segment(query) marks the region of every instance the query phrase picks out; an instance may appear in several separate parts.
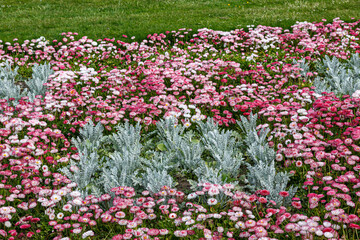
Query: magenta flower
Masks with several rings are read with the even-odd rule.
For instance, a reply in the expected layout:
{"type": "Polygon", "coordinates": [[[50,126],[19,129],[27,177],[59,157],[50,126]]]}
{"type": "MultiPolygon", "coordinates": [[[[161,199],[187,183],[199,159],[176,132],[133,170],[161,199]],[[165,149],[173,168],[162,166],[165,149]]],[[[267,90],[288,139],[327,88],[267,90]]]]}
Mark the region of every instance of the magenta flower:
{"type": "Polygon", "coordinates": [[[289,195],[289,193],[285,191],[281,191],[280,190],[279,195],[283,197],[288,197],[289,195]]]}
{"type": "Polygon", "coordinates": [[[271,193],[267,190],[261,190],[260,193],[262,196],[266,196],[270,194],[271,193]]]}
{"type": "Polygon", "coordinates": [[[357,128],[353,129],[352,134],[351,132],[352,139],[356,141],[360,139],[360,127],[355,127],[357,128]]]}

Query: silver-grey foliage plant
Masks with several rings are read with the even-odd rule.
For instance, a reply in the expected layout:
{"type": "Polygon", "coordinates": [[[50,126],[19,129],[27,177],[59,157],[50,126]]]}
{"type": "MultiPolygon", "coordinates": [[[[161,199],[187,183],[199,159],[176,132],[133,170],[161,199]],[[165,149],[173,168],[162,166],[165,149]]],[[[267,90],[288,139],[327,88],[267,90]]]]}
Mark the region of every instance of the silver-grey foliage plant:
{"type": "Polygon", "coordinates": [[[303,59],[297,60],[293,59],[293,63],[294,65],[298,65],[301,70],[300,69],[300,74],[303,78],[307,79],[308,78],[307,73],[308,73],[310,68],[308,64],[307,62],[306,64],[306,59],[302,58],[303,59]]]}
{"type": "Polygon", "coordinates": [[[140,155],[141,151],[143,147],[141,143],[140,144],[141,138],[141,134],[140,136],[141,129],[141,127],[139,123],[138,123],[134,126],[128,123],[130,122],[125,122],[124,124],[120,124],[116,126],[117,132],[108,137],[108,141],[111,143],[115,151],[122,153],[126,151],[130,152],[135,155],[140,155]]]}
{"type": "Polygon", "coordinates": [[[276,173],[275,166],[275,154],[274,149],[270,148],[266,140],[266,137],[269,132],[269,129],[262,129],[258,132],[256,129],[257,114],[254,115],[251,113],[248,119],[242,116],[240,121],[236,122],[245,134],[246,132],[245,142],[247,146],[247,153],[253,162],[253,164],[246,163],[248,169],[247,180],[249,184],[248,187],[252,192],[262,189],[266,189],[271,193],[267,197],[268,200],[275,201],[278,206],[280,205],[287,206],[296,192],[297,188],[290,187],[288,191],[290,196],[284,198],[279,195],[280,191],[285,191],[288,183],[290,179],[290,175],[287,173],[276,173]]]}
{"type": "Polygon", "coordinates": [[[164,145],[167,150],[173,153],[174,159],[179,166],[189,171],[192,171],[200,166],[203,162],[201,156],[204,150],[203,146],[199,143],[191,142],[192,134],[183,134],[185,128],[176,124],[175,118],[171,117],[157,122],[157,128],[156,132],[160,140],[164,145]]]}
{"type": "Polygon", "coordinates": [[[211,131],[218,130],[219,130],[218,124],[216,123],[215,122],[213,118],[208,118],[206,122],[198,122],[197,127],[198,131],[203,134],[206,134],[211,131]]]}
{"type": "Polygon", "coordinates": [[[135,185],[139,185],[146,189],[152,193],[156,193],[160,191],[163,186],[167,186],[171,188],[174,187],[174,181],[172,177],[167,172],[175,166],[171,161],[172,157],[172,152],[168,152],[162,153],[163,152],[148,151],[152,156],[150,160],[144,158],[142,163],[145,170],[139,177],[135,177],[134,180],[135,185]]]}
{"type": "Polygon", "coordinates": [[[88,121],[80,130],[80,137],[74,138],[71,141],[77,149],[79,153],[80,160],[75,163],[72,159],[69,167],[65,167],[59,170],[67,175],[69,179],[76,183],[80,192],[84,195],[90,192],[93,194],[99,195],[103,193],[103,187],[95,176],[101,172],[101,165],[100,167],[101,160],[99,156],[97,151],[105,140],[103,133],[104,127],[99,122],[95,127],[92,121],[88,121]],[[71,167],[75,167],[75,171],[70,171],[71,167]]]}
{"type": "Polygon", "coordinates": [[[320,94],[323,92],[334,92],[337,96],[346,95],[352,95],[356,90],[360,90],[360,59],[358,54],[354,54],[346,63],[341,63],[334,55],[332,59],[326,55],[324,61],[317,66],[318,72],[324,74],[324,77],[317,77],[314,82],[315,92],[320,94]]]}
{"type": "Polygon", "coordinates": [[[114,153],[110,154],[110,158],[108,158],[103,168],[103,171],[101,176],[102,182],[106,191],[108,191],[112,188],[120,186],[127,186],[134,187],[134,180],[138,172],[142,165],[143,158],[140,156],[142,148],[142,144],[140,142],[140,135],[141,127],[138,123],[135,127],[126,122],[124,124],[120,124],[116,127],[118,131],[108,138],[108,140],[112,145],[115,151],[114,153]]]}
{"type": "Polygon", "coordinates": [[[95,180],[95,176],[98,171],[99,173],[100,167],[100,163],[99,165],[100,160],[99,156],[96,151],[90,147],[86,147],[80,146],[81,142],[75,142],[75,145],[78,149],[80,160],[76,162],[70,159],[70,167],[65,167],[59,170],[62,172],[71,180],[77,184],[77,188],[82,194],[84,196],[91,193],[92,194],[99,195],[103,193],[101,185],[95,180]],[[69,170],[74,167],[73,171],[69,170]]]}
{"type": "Polygon", "coordinates": [[[216,160],[216,168],[220,170],[222,174],[226,174],[232,177],[237,177],[238,173],[239,174],[241,162],[243,161],[241,151],[238,151],[239,147],[236,142],[233,136],[232,131],[227,131],[223,130],[220,132],[218,129],[204,133],[203,134],[201,139],[206,149],[210,152],[212,157],[216,160]]]}
{"type": "Polygon", "coordinates": [[[20,86],[15,84],[15,77],[19,74],[17,73],[19,67],[17,65],[13,71],[11,68],[11,63],[7,61],[6,61],[0,69],[0,98],[9,99],[9,98],[13,98],[15,99],[14,104],[16,105],[18,104],[18,100],[25,96],[25,94],[21,92],[21,90],[20,86]]]}
{"type": "Polygon", "coordinates": [[[55,72],[51,69],[51,65],[46,63],[42,65],[35,64],[32,69],[33,70],[32,77],[32,78],[25,82],[28,87],[30,92],[28,94],[29,98],[33,100],[35,95],[40,95],[44,97],[46,92],[47,88],[44,84],[48,81],[49,76],[55,72]]]}
{"type": "Polygon", "coordinates": [[[6,99],[13,98],[16,100],[12,103],[16,105],[18,104],[18,100],[25,96],[29,97],[29,100],[32,101],[34,100],[36,95],[41,95],[44,97],[47,89],[45,85],[44,85],[47,81],[50,75],[54,73],[54,72],[51,68],[50,64],[46,64],[41,65],[35,64],[32,69],[33,71],[32,78],[25,82],[29,89],[24,89],[22,92],[20,86],[15,84],[15,79],[18,74],[18,65],[12,71],[10,62],[6,61],[0,69],[0,98],[4,98],[6,99]]]}
{"type": "MultiPolygon", "coordinates": [[[[117,126],[117,132],[107,137],[103,136],[103,127],[100,122],[95,126],[90,120],[80,131],[80,137],[72,139],[73,144],[77,147],[80,157],[80,162],[71,161],[72,165],[76,167],[72,172],[68,168],[61,169],[70,179],[77,183],[78,187],[84,194],[91,192],[98,195],[109,192],[112,188],[120,186],[129,186],[148,190],[155,194],[164,186],[174,187],[175,182],[168,172],[179,167],[196,175],[197,181],[188,180],[194,189],[198,184],[207,182],[222,185],[226,183],[238,184],[230,180],[238,177],[242,161],[241,144],[236,139],[234,131],[221,131],[211,118],[205,123],[200,123],[198,129],[202,135],[199,140],[193,139],[194,135],[191,131],[183,135],[184,127],[175,125],[175,119],[169,118],[158,122],[157,127],[158,140],[166,147],[160,151],[148,151],[144,153],[140,135],[141,129],[140,124],[133,126],[127,122],[117,126]],[[98,153],[105,145],[110,145],[112,149],[105,158],[100,159],[98,153]],[[210,153],[209,159],[203,159],[203,153],[205,149],[210,153]]],[[[288,190],[290,194],[289,198],[281,198],[278,193],[285,190],[290,176],[286,173],[276,173],[274,163],[275,154],[273,149],[268,146],[266,139],[269,129],[263,129],[257,133],[256,128],[257,115],[250,114],[249,120],[244,117],[238,123],[245,134],[245,142],[247,146],[247,154],[253,161],[253,165],[246,163],[249,170],[247,180],[251,184],[249,188],[253,191],[260,189],[267,189],[271,192],[267,199],[287,204],[297,189],[292,187],[288,190]]]]}
{"type": "Polygon", "coordinates": [[[274,164],[274,160],[269,164],[262,162],[260,162],[254,165],[255,166],[248,165],[248,170],[247,179],[249,182],[249,187],[254,191],[261,189],[267,189],[271,193],[267,197],[267,199],[276,202],[277,206],[289,206],[292,198],[297,191],[297,187],[291,186],[288,190],[289,196],[284,198],[278,194],[282,191],[285,191],[291,175],[287,173],[282,172],[276,173],[274,164]]]}
{"type": "Polygon", "coordinates": [[[109,192],[112,188],[120,186],[125,186],[134,187],[134,180],[141,167],[142,160],[140,156],[132,153],[128,151],[125,151],[122,153],[116,151],[110,155],[110,158],[107,158],[102,170],[101,179],[101,183],[104,187],[105,192],[109,192]]]}
{"type": "Polygon", "coordinates": [[[142,174],[140,179],[139,184],[152,193],[156,193],[160,191],[163,186],[173,187],[174,186],[174,182],[172,178],[168,173],[166,170],[159,171],[159,170],[154,169],[150,168],[146,168],[145,173],[142,174]]]}
{"type": "Polygon", "coordinates": [[[168,117],[167,119],[161,120],[156,123],[157,132],[160,139],[163,143],[165,146],[167,150],[173,151],[177,151],[177,150],[180,145],[182,140],[181,136],[184,131],[185,127],[178,125],[176,125],[176,119],[173,117],[168,117]]]}
{"type": "Polygon", "coordinates": [[[176,153],[176,158],[180,164],[180,165],[189,170],[197,169],[199,167],[203,164],[202,155],[204,148],[201,143],[194,144],[184,139],[182,139],[180,143],[178,151],[176,153]]]}
{"type": "Polygon", "coordinates": [[[72,139],[72,143],[76,145],[78,150],[82,151],[82,149],[86,148],[89,150],[95,150],[99,149],[100,145],[107,139],[103,136],[103,132],[104,128],[101,123],[98,123],[95,127],[94,124],[91,120],[83,126],[80,130],[80,135],[81,137],[74,138],[72,139]]]}
{"type": "Polygon", "coordinates": [[[198,179],[198,181],[196,182],[192,180],[188,180],[190,184],[191,184],[193,189],[197,187],[199,183],[209,183],[222,185],[229,182],[225,181],[228,179],[224,179],[223,181],[223,178],[221,174],[221,170],[214,168],[210,167],[204,163],[201,166],[194,170],[194,172],[198,179]]]}

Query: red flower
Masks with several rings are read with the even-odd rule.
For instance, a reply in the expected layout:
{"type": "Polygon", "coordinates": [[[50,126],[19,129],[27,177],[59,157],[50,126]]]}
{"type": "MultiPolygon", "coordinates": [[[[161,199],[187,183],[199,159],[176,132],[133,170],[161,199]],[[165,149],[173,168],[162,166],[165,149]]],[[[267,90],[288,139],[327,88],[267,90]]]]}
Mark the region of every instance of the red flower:
{"type": "Polygon", "coordinates": [[[31,227],[31,225],[29,224],[23,224],[25,225],[21,225],[20,228],[21,229],[26,229],[31,227]]]}
{"type": "Polygon", "coordinates": [[[270,194],[271,193],[267,190],[261,190],[260,193],[262,196],[266,196],[270,194]]]}
{"type": "Polygon", "coordinates": [[[124,237],[120,234],[113,236],[112,240],[122,240],[123,238],[124,237]]]}
{"type": "Polygon", "coordinates": [[[147,233],[147,234],[151,236],[155,236],[159,235],[160,231],[157,229],[149,229],[147,233]]]}
{"type": "Polygon", "coordinates": [[[298,209],[301,209],[302,207],[301,202],[292,202],[292,206],[298,209]]]}
{"type": "Polygon", "coordinates": [[[285,191],[281,191],[280,193],[279,191],[279,195],[283,197],[288,197],[289,195],[289,193],[285,191]]]}
{"type": "Polygon", "coordinates": [[[360,127],[357,127],[352,131],[351,136],[352,134],[352,139],[355,140],[359,140],[360,138],[360,127]]]}
{"type": "Polygon", "coordinates": [[[34,232],[29,232],[25,235],[29,238],[31,238],[34,234],[34,232]]]}
{"type": "Polygon", "coordinates": [[[349,226],[352,228],[357,229],[359,229],[360,231],[360,226],[356,224],[351,223],[349,226]]]}
{"type": "Polygon", "coordinates": [[[1,236],[6,237],[7,235],[6,231],[2,229],[0,229],[0,235],[3,235],[1,236]]]}
{"type": "Polygon", "coordinates": [[[267,203],[267,199],[263,197],[259,197],[258,201],[261,203],[267,203]]]}

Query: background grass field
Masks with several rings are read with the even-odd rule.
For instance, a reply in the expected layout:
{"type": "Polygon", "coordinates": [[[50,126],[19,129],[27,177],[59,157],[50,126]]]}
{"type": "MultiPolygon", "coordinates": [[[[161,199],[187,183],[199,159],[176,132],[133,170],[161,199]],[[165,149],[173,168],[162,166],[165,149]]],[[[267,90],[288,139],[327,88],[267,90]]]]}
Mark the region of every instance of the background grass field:
{"type": "Polygon", "coordinates": [[[337,16],[346,21],[351,21],[351,17],[360,19],[360,0],[249,0],[0,0],[0,14],[1,18],[0,31],[0,39],[4,41],[12,41],[13,38],[17,38],[21,41],[45,36],[48,40],[60,38],[60,32],[78,32],[80,36],[87,36],[94,39],[103,38],[112,38],[121,39],[123,34],[136,37],[135,41],[142,41],[148,34],[157,33],[185,28],[198,29],[204,27],[217,30],[229,30],[239,28],[244,28],[248,25],[258,25],[279,26],[287,29],[297,21],[320,21],[324,18],[330,21],[337,16]]]}

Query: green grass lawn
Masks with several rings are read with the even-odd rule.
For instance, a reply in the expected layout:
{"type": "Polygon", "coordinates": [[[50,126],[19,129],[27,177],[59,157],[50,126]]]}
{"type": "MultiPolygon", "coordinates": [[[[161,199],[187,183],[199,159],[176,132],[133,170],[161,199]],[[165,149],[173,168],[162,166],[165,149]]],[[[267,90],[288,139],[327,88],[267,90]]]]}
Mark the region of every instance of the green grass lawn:
{"type": "Polygon", "coordinates": [[[137,41],[144,39],[148,34],[157,33],[185,28],[197,29],[206,27],[217,30],[229,30],[239,28],[244,28],[248,25],[258,25],[279,26],[287,29],[297,21],[320,21],[324,18],[330,21],[335,17],[339,17],[345,21],[351,21],[351,17],[360,19],[360,5],[359,0],[247,0],[0,0],[0,7],[1,22],[0,27],[0,40],[9,41],[17,37],[20,41],[44,36],[48,39],[58,39],[61,32],[78,32],[80,36],[87,36],[94,39],[106,37],[120,39],[122,35],[135,36],[137,41]]]}

